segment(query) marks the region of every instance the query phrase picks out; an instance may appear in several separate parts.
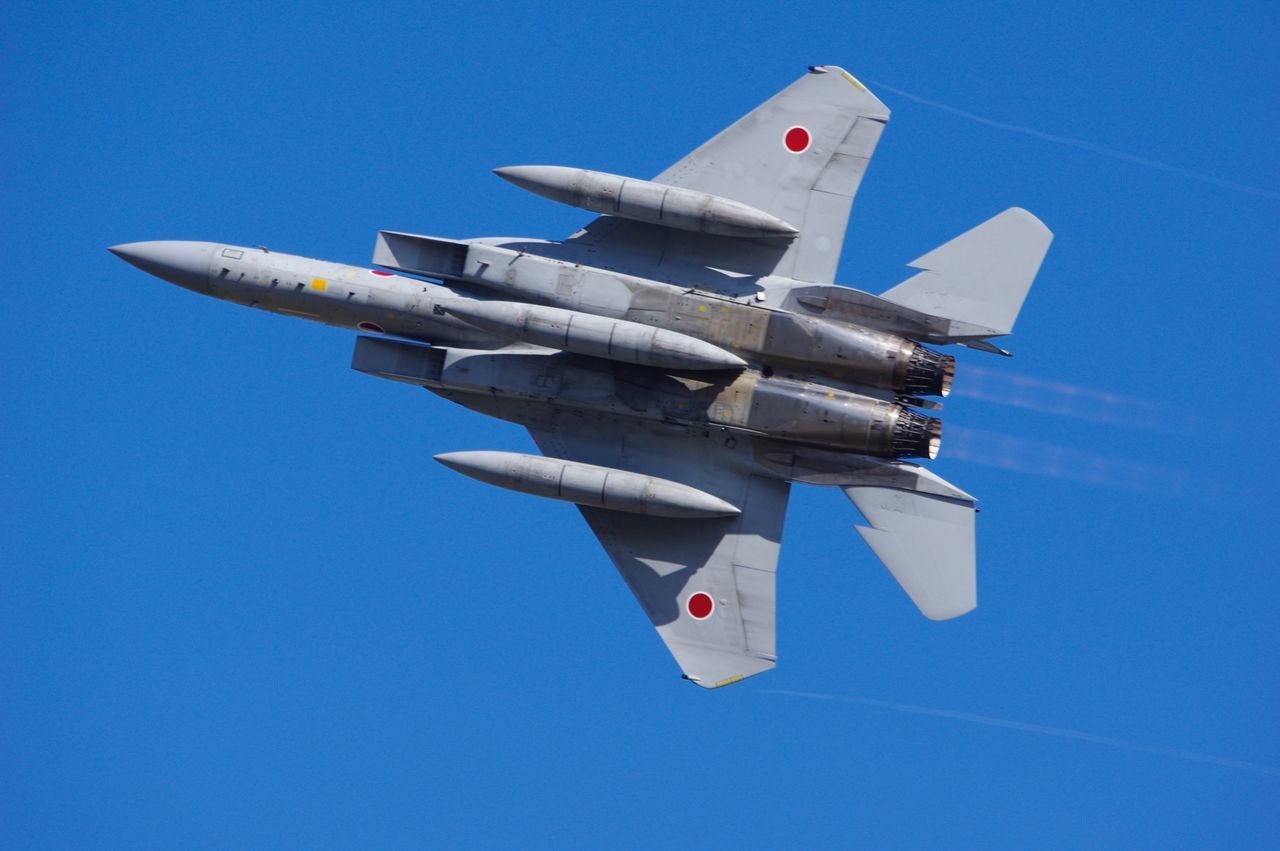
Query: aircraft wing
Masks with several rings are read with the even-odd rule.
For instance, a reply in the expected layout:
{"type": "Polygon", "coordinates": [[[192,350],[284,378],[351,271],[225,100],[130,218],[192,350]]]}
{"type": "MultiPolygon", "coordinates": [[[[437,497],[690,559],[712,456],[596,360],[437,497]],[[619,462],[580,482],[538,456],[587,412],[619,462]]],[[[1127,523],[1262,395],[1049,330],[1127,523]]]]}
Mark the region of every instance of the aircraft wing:
{"type": "Polygon", "coordinates": [[[750,285],[753,279],[773,274],[820,283],[833,283],[853,199],[889,116],[889,109],[851,75],[836,66],[818,66],[657,176],[655,182],[695,190],[745,203],[794,225],[801,232],[795,240],[736,238],[695,233],[609,216],[598,218],[565,243],[585,252],[584,262],[671,282],[724,290],[750,285]]]}
{"type": "Polygon", "coordinates": [[[775,666],[775,574],[790,484],[758,473],[762,471],[752,463],[749,439],[726,439],[720,434],[644,428],[607,421],[586,422],[563,415],[550,424],[529,429],[544,455],[629,470],[684,483],[723,498],[742,509],[739,517],[706,519],[676,519],[645,516],[582,506],[578,507],[688,679],[705,688],[719,688],[775,666]]]}

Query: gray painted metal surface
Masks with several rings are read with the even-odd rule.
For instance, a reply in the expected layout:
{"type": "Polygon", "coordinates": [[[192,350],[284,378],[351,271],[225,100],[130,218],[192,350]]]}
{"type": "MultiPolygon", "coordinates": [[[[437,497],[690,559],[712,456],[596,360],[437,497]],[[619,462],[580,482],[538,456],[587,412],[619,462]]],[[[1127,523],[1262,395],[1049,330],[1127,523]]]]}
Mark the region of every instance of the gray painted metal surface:
{"type": "Polygon", "coordinates": [[[487,451],[466,451],[435,455],[435,460],[454,470],[486,483],[534,495],[573,502],[579,505],[643,515],[670,518],[738,517],[740,509],[724,500],[680,483],[610,467],[518,453],[487,451]]]}
{"type": "Polygon", "coordinates": [[[775,575],[790,484],[840,487],[867,521],[858,531],[924,615],[933,619],[955,618],[976,606],[975,498],[906,458],[933,458],[942,444],[937,412],[954,379],[955,359],[930,347],[955,344],[1006,355],[991,339],[1010,333],[1053,235],[1025,209],[1009,209],[911,263],[919,273],[879,296],[836,285],[833,279],[852,202],[890,112],[853,77],[835,66],[818,66],[651,181],[549,165],[500,169],[501,176],[536,193],[605,214],[566,240],[492,238],[460,240],[387,231],[378,233],[371,269],[220,243],[169,241],[122,244],[109,250],[141,270],[203,295],[364,332],[355,342],[353,369],[426,389],[439,397],[527,428],[545,457],[483,450],[445,453],[437,459],[479,480],[576,504],[688,679],[708,688],[735,682],[775,665],[775,575]]]}
{"type": "Polygon", "coordinates": [[[1018,314],[1052,240],[1052,233],[1034,216],[1021,208],[1011,208],[913,261],[908,265],[923,271],[882,294],[882,298],[928,315],[943,316],[979,329],[982,336],[999,336],[1011,333],[1018,314]]]}
{"type": "Polygon", "coordinates": [[[762,471],[753,461],[750,442],[715,432],[691,432],[580,419],[557,413],[529,429],[543,453],[601,465],[621,464],[644,474],[680,481],[741,508],[739,517],[698,521],[670,521],[585,507],[580,510],[687,677],[703,687],[719,687],[773,667],[776,661],[775,630],[775,582],[790,483],[762,471]],[[709,598],[712,612],[705,617],[692,604],[709,598]]]}
{"type": "Polygon", "coordinates": [[[792,239],[800,233],[795,227],[776,217],[742,203],[703,192],[594,171],[553,166],[513,166],[493,170],[496,174],[515,185],[547,198],[596,212],[698,233],[735,237],[792,239]]]}
{"type": "Polygon", "coordinates": [[[741,370],[748,363],[740,357],[711,344],[683,334],[633,322],[552,307],[513,302],[461,300],[440,303],[445,311],[482,330],[513,340],[621,362],[672,370],[741,370]]]}

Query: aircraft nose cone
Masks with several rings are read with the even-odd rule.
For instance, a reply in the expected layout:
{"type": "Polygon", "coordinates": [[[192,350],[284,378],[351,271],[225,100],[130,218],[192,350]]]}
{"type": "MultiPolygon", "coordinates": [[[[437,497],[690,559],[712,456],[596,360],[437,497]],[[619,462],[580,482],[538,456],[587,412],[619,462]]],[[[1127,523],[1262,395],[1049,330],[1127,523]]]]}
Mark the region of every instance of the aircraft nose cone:
{"type": "Polygon", "coordinates": [[[203,293],[210,293],[209,272],[213,255],[217,247],[215,243],[188,241],[149,241],[117,245],[107,248],[110,252],[143,271],[180,286],[203,293]]]}

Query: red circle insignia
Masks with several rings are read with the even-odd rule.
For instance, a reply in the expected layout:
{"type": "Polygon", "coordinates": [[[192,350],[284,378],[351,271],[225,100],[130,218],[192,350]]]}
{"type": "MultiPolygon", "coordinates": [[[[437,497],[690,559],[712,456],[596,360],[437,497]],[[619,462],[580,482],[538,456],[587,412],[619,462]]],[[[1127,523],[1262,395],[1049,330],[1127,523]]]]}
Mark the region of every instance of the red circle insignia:
{"type": "Polygon", "coordinates": [[[803,126],[796,125],[789,128],[784,135],[784,144],[788,151],[796,154],[800,154],[807,150],[811,142],[811,137],[809,131],[803,126]]]}
{"type": "Polygon", "coordinates": [[[686,607],[691,617],[697,620],[703,620],[709,617],[713,613],[715,606],[714,602],[710,595],[704,592],[697,592],[690,596],[686,603],[686,607]]]}

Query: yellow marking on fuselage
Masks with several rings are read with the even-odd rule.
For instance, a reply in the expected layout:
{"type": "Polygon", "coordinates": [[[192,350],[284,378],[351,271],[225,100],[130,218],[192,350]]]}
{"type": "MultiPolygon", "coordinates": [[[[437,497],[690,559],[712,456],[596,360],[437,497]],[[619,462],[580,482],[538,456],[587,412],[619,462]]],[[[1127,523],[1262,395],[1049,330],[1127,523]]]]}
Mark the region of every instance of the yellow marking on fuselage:
{"type": "Polygon", "coordinates": [[[313,278],[310,284],[311,288],[319,292],[324,292],[327,287],[327,280],[322,278],[313,278]]]}

